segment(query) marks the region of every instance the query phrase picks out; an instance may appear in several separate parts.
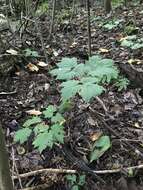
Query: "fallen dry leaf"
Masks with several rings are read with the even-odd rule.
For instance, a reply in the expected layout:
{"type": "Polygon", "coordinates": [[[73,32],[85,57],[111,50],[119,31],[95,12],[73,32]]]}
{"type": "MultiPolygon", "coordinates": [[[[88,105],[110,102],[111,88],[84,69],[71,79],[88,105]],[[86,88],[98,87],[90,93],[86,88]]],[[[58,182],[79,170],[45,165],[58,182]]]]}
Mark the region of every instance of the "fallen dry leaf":
{"type": "Polygon", "coordinates": [[[6,52],[12,55],[17,55],[19,53],[17,51],[13,49],[8,49],[10,50],[6,50],[6,52]]]}
{"type": "Polygon", "coordinates": [[[59,54],[57,51],[53,50],[53,54],[56,58],[59,54]]]}
{"type": "Polygon", "coordinates": [[[128,37],[127,35],[126,37],[121,37],[119,40],[121,43],[124,39],[125,41],[128,37]]]}
{"type": "Polygon", "coordinates": [[[138,59],[129,59],[128,62],[130,64],[139,64],[143,63],[142,60],[138,59]]]}
{"type": "Polygon", "coordinates": [[[77,42],[73,42],[70,46],[70,48],[76,47],[78,43],[77,42]]]}
{"type": "Polygon", "coordinates": [[[45,62],[39,61],[37,64],[38,66],[43,67],[47,67],[48,66],[45,62]]]}
{"type": "Polygon", "coordinates": [[[39,69],[37,66],[31,63],[30,63],[26,66],[30,71],[34,72],[35,70],[37,72],[39,69]]]}
{"type": "Polygon", "coordinates": [[[102,132],[95,132],[96,133],[92,133],[90,136],[91,141],[93,141],[93,142],[99,139],[102,134],[102,132]]]}
{"type": "Polygon", "coordinates": [[[134,127],[139,128],[140,128],[140,126],[138,122],[137,121],[134,125],[134,127]]]}
{"type": "Polygon", "coordinates": [[[33,110],[29,110],[25,112],[29,114],[29,115],[33,115],[37,116],[42,114],[43,113],[38,110],[32,109],[33,110]]]}
{"type": "Polygon", "coordinates": [[[100,48],[99,51],[99,52],[104,53],[108,53],[109,51],[109,50],[104,48],[100,48]]]}
{"type": "Polygon", "coordinates": [[[17,149],[18,154],[21,155],[25,154],[26,151],[24,147],[20,146],[18,146],[17,149]]]}

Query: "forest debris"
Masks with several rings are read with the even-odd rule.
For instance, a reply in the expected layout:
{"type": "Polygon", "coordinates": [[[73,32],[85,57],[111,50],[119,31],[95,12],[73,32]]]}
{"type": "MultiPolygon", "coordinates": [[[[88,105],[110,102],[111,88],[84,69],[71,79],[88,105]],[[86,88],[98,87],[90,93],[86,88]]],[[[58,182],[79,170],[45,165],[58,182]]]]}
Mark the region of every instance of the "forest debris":
{"type": "Polygon", "coordinates": [[[143,61],[139,59],[129,59],[128,62],[130,64],[139,64],[143,63],[143,61]]]}
{"type": "MultiPolygon", "coordinates": [[[[79,172],[76,170],[69,169],[65,169],[59,168],[61,169],[46,168],[48,169],[41,169],[33,171],[27,172],[29,173],[19,174],[20,178],[27,178],[27,177],[39,175],[45,173],[45,174],[48,173],[54,173],[58,174],[62,173],[65,174],[63,173],[68,174],[74,174],[79,172]]],[[[121,168],[108,170],[104,169],[106,170],[93,170],[94,173],[99,175],[100,174],[110,174],[122,172],[124,169],[124,171],[135,170],[143,169],[143,164],[138,165],[124,168],[121,168]]],[[[17,176],[12,176],[13,179],[17,179],[17,176]]]]}
{"type": "Polygon", "coordinates": [[[34,72],[35,70],[37,72],[39,69],[37,66],[31,63],[30,63],[26,66],[30,71],[34,72]]]}
{"type": "Polygon", "coordinates": [[[38,66],[43,67],[47,67],[48,66],[45,62],[41,61],[40,60],[37,64],[38,66]]]}
{"type": "Polygon", "coordinates": [[[29,115],[33,115],[37,116],[42,114],[43,113],[38,110],[32,109],[33,110],[29,110],[25,112],[29,114],[29,115]]]}
{"type": "Polygon", "coordinates": [[[109,50],[105,48],[101,48],[100,47],[99,52],[104,53],[108,53],[109,51],[109,50]]]}
{"type": "Polygon", "coordinates": [[[19,53],[15,50],[10,48],[9,50],[6,50],[6,52],[12,55],[17,55],[19,53]]]}

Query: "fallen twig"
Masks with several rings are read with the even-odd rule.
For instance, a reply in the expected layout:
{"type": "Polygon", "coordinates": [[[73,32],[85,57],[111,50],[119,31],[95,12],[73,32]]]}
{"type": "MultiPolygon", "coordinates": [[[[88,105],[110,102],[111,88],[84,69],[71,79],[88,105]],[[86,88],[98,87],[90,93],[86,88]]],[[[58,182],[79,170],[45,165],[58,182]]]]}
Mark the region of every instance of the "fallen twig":
{"type": "Polygon", "coordinates": [[[96,97],[96,99],[100,104],[104,110],[106,114],[108,111],[103,101],[98,97],[96,97]]]}
{"type": "MultiPolygon", "coordinates": [[[[57,173],[55,174],[64,173],[68,173],[69,175],[69,173],[73,174],[78,172],[75,170],[61,169],[57,169],[49,168],[47,169],[42,169],[34,171],[28,172],[29,173],[20,174],[18,175],[22,178],[29,177],[29,176],[33,176],[43,173],[57,173]]],[[[11,178],[16,179],[17,179],[17,176],[14,176],[11,178]]]]}
{"type": "MultiPolygon", "coordinates": [[[[47,169],[42,169],[34,171],[28,172],[29,173],[19,174],[20,179],[21,178],[23,178],[33,176],[40,174],[47,173],[53,173],[60,174],[58,173],[73,174],[78,173],[78,171],[77,170],[61,169],[57,169],[49,168],[47,169]]],[[[141,165],[129,167],[125,167],[117,169],[107,170],[94,170],[92,171],[96,174],[110,174],[122,172],[122,170],[128,171],[131,170],[139,169],[143,169],[143,164],[141,164],[141,165]]],[[[13,179],[18,179],[18,177],[16,176],[12,176],[13,179]]]]}
{"type": "Polygon", "coordinates": [[[0,92],[0,95],[11,95],[17,93],[17,91],[14,91],[10,92],[0,92]]]}

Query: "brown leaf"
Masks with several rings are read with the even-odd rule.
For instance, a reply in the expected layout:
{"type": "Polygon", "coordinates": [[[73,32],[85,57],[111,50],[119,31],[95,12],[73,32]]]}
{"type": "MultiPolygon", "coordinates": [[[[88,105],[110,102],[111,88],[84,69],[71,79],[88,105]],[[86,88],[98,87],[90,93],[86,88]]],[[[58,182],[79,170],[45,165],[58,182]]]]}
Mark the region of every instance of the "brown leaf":
{"type": "Polygon", "coordinates": [[[12,55],[17,55],[19,53],[17,51],[13,49],[8,49],[10,50],[6,50],[6,52],[12,55]]]}
{"type": "Polygon", "coordinates": [[[93,141],[93,142],[99,139],[102,134],[102,132],[95,132],[91,134],[90,137],[91,141],[93,141]]]}
{"type": "Polygon", "coordinates": [[[136,59],[129,59],[128,62],[130,64],[142,64],[143,62],[142,60],[136,59]]]}
{"type": "Polygon", "coordinates": [[[32,71],[36,71],[36,73],[39,69],[37,66],[31,63],[30,63],[26,66],[30,71],[34,72],[32,71]]]}
{"type": "Polygon", "coordinates": [[[47,67],[48,66],[45,62],[39,61],[37,64],[38,66],[43,67],[47,67]]]}
{"type": "Polygon", "coordinates": [[[99,52],[104,53],[108,53],[109,51],[109,50],[105,48],[101,48],[100,47],[99,52]]]}
{"type": "Polygon", "coordinates": [[[29,114],[29,115],[33,115],[37,116],[42,114],[43,113],[38,110],[32,109],[33,110],[29,110],[25,112],[29,114]]]}

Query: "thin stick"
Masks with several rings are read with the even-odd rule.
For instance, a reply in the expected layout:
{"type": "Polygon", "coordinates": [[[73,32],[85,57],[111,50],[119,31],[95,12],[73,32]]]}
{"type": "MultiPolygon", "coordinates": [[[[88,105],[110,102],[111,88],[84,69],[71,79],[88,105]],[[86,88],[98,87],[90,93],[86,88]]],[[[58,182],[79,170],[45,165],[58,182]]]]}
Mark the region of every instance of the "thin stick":
{"type": "Polygon", "coordinates": [[[45,46],[44,43],[43,37],[39,26],[37,22],[35,22],[35,26],[36,26],[39,37],[39,38],[41,42],[42,49],[46,60],[46,64],[48,65],[48,59],[45,46]]]}
{"type": "MultiPolygon", "coordinates": [[[[75,170],[60,169],[57,169],[49,168],[47,169],[42,169],[34,171],[28,172],[29,173],[20,174],[18,175],[22,178],[25,178],[26,177],[38,175],[44,173],[54,173],[59,174],[60,173],[64,173],[73,174],[78,172],[75,170]]],[[[16,179],[17,179],[17,176],[14,176],[11,178],[16,179]]]]}
{"type": "MultiPolygon", "coordinates": [[[[77,170],[61,169],[57,169],[49,168],[47,169],[42,169],[34,171],[28,172],[29,173],[19,174],[20,179],[21,178],[24,178],[37,175],[45,173],[53,173],[58,174],[62,173],[69,174],[75,174],[79,172],[77,170]]],[[[94,170],[92,171],[96,174],[110,174],[122,172],[122,170],[128,171],[131,170],[139,169],[143,169],[143,164],[141,164],[141,165],[129,167],[125,167],[117,169],[108,170],[104,169],[106,170],[94,170]]],[[[18,177],[16,176],[12,176],[13,179],[17,179],[18,177]]]]}
{"type": "Polygon", "coordinates": [[[50,27],[49,38],[49,40],[53,32],[54,26],[55,17],[56,5],[56,0],[53,0],[52,14],[51,24],[50,27]]]}
{"type": "Polygon", "coordinates": [[[100,104],[104,110],[106,114],[108,111],[103,101],[98,97],[96,97],[96,99],[100,104]]]}
{"type": "Polygon", "coordinates": [[[14,91],[10,92],[0,92],[0,95],[12,95],[17,93],[17,91],[14,91]]]}
{"type": "Polygon", "coordinates": [[[16,174],[18,178],[19,183],[21,190],[23,187],[22,182],[20,177],[19,174],[16,163],[15,158],[14,150],[12,146],[12,156],[14,168],[15,168],[16,174]]]}
{"type": "Polygon", "coordinates": [[[90,21],[90,4],[89,0],[86,0],[87,12],[87,25],[88,39],[88,52],[90,58],[91,56],[91,34],[90,21]]]}

